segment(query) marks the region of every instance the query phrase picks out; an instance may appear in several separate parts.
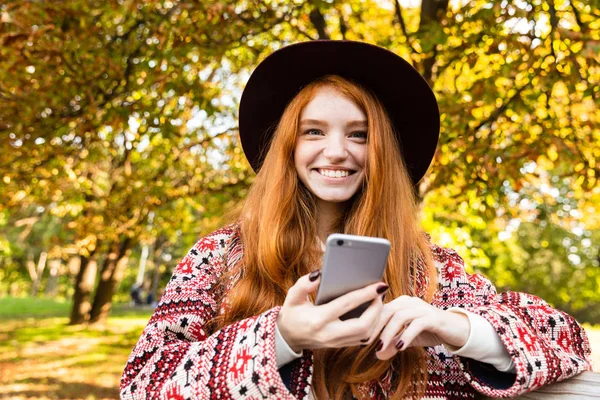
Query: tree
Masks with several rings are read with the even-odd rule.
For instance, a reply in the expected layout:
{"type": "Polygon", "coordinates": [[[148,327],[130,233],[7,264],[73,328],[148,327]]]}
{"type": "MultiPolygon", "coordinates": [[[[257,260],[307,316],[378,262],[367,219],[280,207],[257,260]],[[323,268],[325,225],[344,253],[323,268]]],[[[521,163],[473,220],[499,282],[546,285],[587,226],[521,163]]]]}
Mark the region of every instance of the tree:
{"type": "MultiPolygon", "coordinates": [[[[490,265],[487,272],[498,277],[517,273],[487,243],[496,243],[497,236],[514,218],[526,218],[512,199],[527,187],[527,196],[537,199],[559,184],[542,173],[557,174],[572,193],[577,207],[598,207],[598,198],[584,200],[597,188],[598,150],[599,11],[582,1],[472,1],[464,4],[426,0],[417,9],[399,1],[233,1],[206,3],[77,0],[60,6],[46,2],[16,2],[0,6],[0,143],[0,212],[4,215],[6,232],[26,233],[28,226],[15,227],[15,221],[34,217],[36,208],[57,219],[62,234],[53,246],[65,254],[81,256],[81,267],[76,279],[72,323],[105,319],[113,295],[118,289],[129,255],[136,258],[141,244],[154,243],[160,235],[167,237],[164,254],[181,255],[200,234],[219,224],[223,207],[230,207],[243,196],[253,176],[237,142],[236,105],[248,74],[265,55],[289,42],[326,38],[361,40],[381,45],[405,57],[420,71],[434,89],[441,109],[442,137],[432,170],[420,186],[420,195],[432,213],[427,226],[436,234],[444,232],[444,224],[454,225],[476,241],[466,248],[490,265]],[[145,229],[151,211],[156,217],[152,231],[145,229]]],[[[541,232],[554,238],[567,237],[573,226],[541,232]]],[[[537,220],[555,224],[559,209],[537,215],[537,220]]],[[[24,246],[7,241],[3,231],[4,251],[18,254],[24,246]]],[[[522,251],[532,251],[528,243],[522,242],[522,251]]],[[[594,236],[595,229],[587,224],[586,229],[594,236]]]]}

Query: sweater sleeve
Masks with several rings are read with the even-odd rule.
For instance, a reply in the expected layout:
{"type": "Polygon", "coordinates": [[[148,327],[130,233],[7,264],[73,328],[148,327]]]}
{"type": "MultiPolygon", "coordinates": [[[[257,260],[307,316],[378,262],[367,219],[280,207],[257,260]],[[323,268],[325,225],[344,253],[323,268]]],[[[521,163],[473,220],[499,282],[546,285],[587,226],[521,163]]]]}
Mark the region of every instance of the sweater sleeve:
{"type": "Polygon", "coordinates": [[[591,370],[591,350],[586,333],[573,317],[550,306],[540,298],[526,293],[509,292],[498,294],[489,280],[480,275],[466,273],[463,261],[454,251],[433,246],[434,259],[438,268],[440,289],[436,295],[432,304],[444,309],[459,307],[482,317],[492,325],[509,354],[515,367],[515,374],[504,373],[497,370],[490,365],[469,358],[457,357],[466,378],[475,389],[489,397],[511,397],[535,390],[542,386],[566,379],[587,370],[591,370]]]}
{"type": "Polygon", "coordinates": [[[470,324],[470,332],[466,343],[460,348],[446,344],[445,346],[451,354],[473,359],[479,361],[490,364],[500,371],[514,373],[515,369],[511,358],[498,335],[494,327],[486,320],[477,314],[472,313],[458,307],[454,307],[447,310],[453,312],[460,313],[468,317],[470,324]]]}
{"type": "Polygon", "coordinates": [[[121,379],[120,392],[121,399],[256,398],[278,398],[285,399],[302,398],[302,395],[294,396],[288,391],[279,374],[275,348],[275,324],[280,307],[276,307],[256,316],[238,321],[208,336],[205,330],[207,321],[215,316],[219,308],[216,283],[224,268],[224,252],[232,233],[230,228],[224,228],[198,241],[176,268],[162,298],[129,358],[121,379]]]}
{"type": "Polygon", "coordinates": [[[297,353],[292,350],[289,345],[282,336],[276,323],[275,328],[275,343],[277,360],[277,364],[279,368],[280,368],[298,358],[302,357],[303,353],[297,353]]]}

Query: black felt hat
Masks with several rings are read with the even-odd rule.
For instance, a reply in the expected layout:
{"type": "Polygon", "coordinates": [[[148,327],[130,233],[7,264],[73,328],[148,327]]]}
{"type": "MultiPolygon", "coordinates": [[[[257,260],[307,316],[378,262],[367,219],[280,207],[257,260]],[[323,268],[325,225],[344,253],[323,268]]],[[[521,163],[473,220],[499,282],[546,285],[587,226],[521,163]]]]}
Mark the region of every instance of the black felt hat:
{"type": "Polygon", "coordinates": [[[406,61],[394,53],[381,47],[361,42],[318,40],[289,45],[272,53],[259,64],[251,75],[242,95],[239,113],[239,126],[241,142],[245,154],[253,169],[258,172],[277,124],[286,106],[302,88],[319,77],[331,74],[349,79],[372,91],[384,105],[397,133],[402,153],[412,180],[415,185],[426,172],[434,155],[439,135],[440,119],[438,106],[433,92],[422,76],[406,61]]]}

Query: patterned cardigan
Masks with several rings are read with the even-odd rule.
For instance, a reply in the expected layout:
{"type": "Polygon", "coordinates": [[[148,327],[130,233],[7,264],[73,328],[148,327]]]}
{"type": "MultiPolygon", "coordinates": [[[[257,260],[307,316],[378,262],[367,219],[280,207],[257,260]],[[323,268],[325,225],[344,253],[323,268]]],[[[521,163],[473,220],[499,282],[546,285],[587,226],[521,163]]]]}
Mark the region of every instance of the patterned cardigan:
{"type": "MultiPolygon", "coordinates": [[[[242,248],[237,227],[232,225],[216,231],[198,241],[176,268],[160,302],[129,358],[121,379],[120,394],[122,399],[307,399],[311,388],[312,370],[312,353],[309,349],[293,363],[289,388],[283,382],[276,363],[274,332],[280,305],[254,317],[238,321],[208,336],[204,327],[207,320],[222,312],[217,300],[224,291],[216,285],[217,277],[241,259],[242,248]]],[[[571,316],[552,308],[542,300],[529,294],[511,292],[497,294],[493,285],[483,276],[466,274],[462,259],[453,251],[432,245],[434,259],[439,271],[439,287],[432,304],[440,308],[461,307],[482,316],[495,328],[516,366],[516,374],[501,373],[487,364],[450,354],[443,345],[427,347],[429,379],[425,399],[474,399],[476,391],[492,397],[511,397],[578,374],[591,369],[590,346],[584,330],[571,316]]],[[[393,393],[391,371],[384,378],[361,384],[361,392],[373,399],[384,399],[393,393]]]]}

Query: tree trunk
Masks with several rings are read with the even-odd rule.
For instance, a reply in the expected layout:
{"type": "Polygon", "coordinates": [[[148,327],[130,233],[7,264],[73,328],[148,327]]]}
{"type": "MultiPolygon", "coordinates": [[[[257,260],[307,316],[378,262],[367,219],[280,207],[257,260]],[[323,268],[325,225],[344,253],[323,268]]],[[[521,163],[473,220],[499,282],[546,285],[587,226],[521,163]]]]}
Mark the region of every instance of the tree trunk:
{"type": "Polygon", "coordinates": [[[439,22],[446,12],[449,4],[449,0],[423,0],[421,7],[420,20],[420,24],[419,29],[421,29],[427,24],[431,22],[439,22]]]}
{"type": "MultiPolygon", "coordinates": [[[[9,284],[8,286],[6,281],[1,285],[0,286],[0,297],[5,297],[10,294],[9,288],[9,284]]],[[[6,262],[6,257],[0,257],[0,271],[6,271],[6,266],[5,268],[6,262]]]]}
{"type": "Polygon", "coordinates": [[[58,293],[58,287],[59,273],[61,266],[61,259],[59,258],[57,259],[53,259],[48,262],[49,268],[49,276],[46,284],[45,291],[45,295],[49,297],[55,297],[58,293]]]}
{"type": "Polygon", "coordinates": [[[35,265],[34,256],[33,254],[30,250],[27,255],[26,266],[27,270],[32,281],[32,285],[37,278],[37,273],[35,265]]]}
{"type": "Polygon", "coordinates": [[[19,296],[21,292],[18,282],[13,282],[10,284],[9,291],[9,296],[12,297],[19,297],[19,296]]]}
{"type": "Polygon", "coordinates": [[[68,276],[73,277],[75,277],[80,269],[81,262],[81,258],[78,256],[77,256],[69,258],[67,265],[67,272],[68,276]]]}
{"type": "Polygon", "coordinates": [[[138,270],[138,272],[135,284],[138,285],[142,285],[144,280],[145,273],[148,259],[149,248],[150,247],[146,244],[142,246],[142,248],[138,270]]]}
{"type": "Polygon", "coordinates": [[[83,323],[87,321],[91,309],[90,296],[94,287],[97,268],[97,260],[95,255],[97,247],[96,248],[89,257],[81,257],[79,270],[77,274],[74,287],[76,288],[73,297],[73,303],[71,312],[70,323],[72,325],[83,323]]]}
{"type": "Polygon", "coordinates": [[[110,252],[103,265],[100,275],[100,281],[97,288],[90,316],[90,323],[104,323],[110,313],[112,302],[112,298],[123,277],[123,273],[128,263],[128,258],[131,251],[132,238],[125,238],[119,243],[115,243],[111,248],[110,252]]]}
{"type": "Polygon", "coordinates": [[[161,273],[161,264],[162,266],[161,258],[163,251],[164,246],[167,242],[165,234],[160,234],[157,238],[154,243],[153,250],[150,254],[152,255],[150,261],[152,265],[152,274],[150,292],[155,302],[158,302],[160,299],[158,295],[159,293],[159,288],[161,273]]]}
{"type": "MultiPolygon", "coordinates": [[[[422,34],[426,33],[430,24],[439,24],[444,17],[447,11],[449,3],[449,0],[423,0],[422,3],[420,15],[420,22],[418,31],[422,34]]],[[[432,54],[427,56],[422,62],[422,67],[421,72],[428,83],[433,87],[433,67],[436,61],[437,49],[434,47],[432,54]]]]}
{"type": "Polygon", "coordinates": [[[325,39],[329,40],[330,38],[327,32],[326,28],[326,22],[324,17],[317,6],[315,6],[309,15],[309,19],[317,31],[318,35],[318,39],[325,39]]]}
{"type": "Polygon", "coordinates": [[[150,289],[150,293],[155,302],[157,302],[161,299],[158,296],[158,292],[160,280],[160,275],[161,275],[160,271],[161,263],[159,262],[152,261],[153,266],[152,273],[151,284],[150,289]]]}
{"type": "Polygon", "coordinates": [[[40,255],[37,266],[36,268],[32,252],[28,254],[27,267],[29,273],[32,280],[31,295],[32,297],[36,297],[38,293],[41,280],[46,264],[47,252],[42,252],[40,255]]]}

